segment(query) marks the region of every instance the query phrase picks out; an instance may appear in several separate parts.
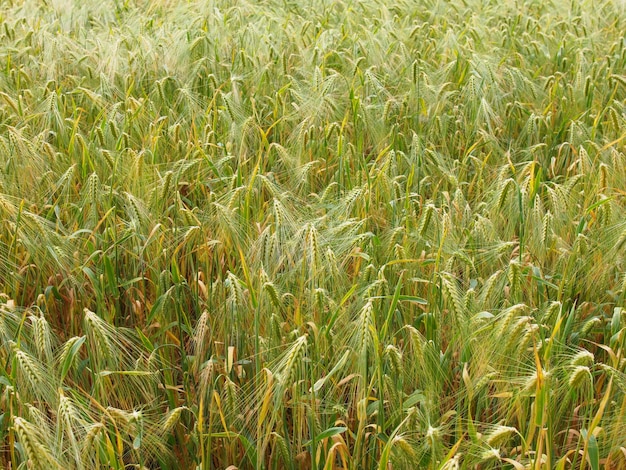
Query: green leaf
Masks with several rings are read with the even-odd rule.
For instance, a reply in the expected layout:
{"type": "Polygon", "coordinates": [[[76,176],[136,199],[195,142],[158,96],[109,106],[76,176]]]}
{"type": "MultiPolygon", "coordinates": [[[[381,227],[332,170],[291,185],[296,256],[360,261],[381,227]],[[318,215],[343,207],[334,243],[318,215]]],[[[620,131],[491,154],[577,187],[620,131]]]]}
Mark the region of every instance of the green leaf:
{"type": "Polygon", "coordinates": [[[413,406],[418,403],[426,403],[426,398],[421,390],[416,390],[410,395],[406,399],[403,404],[403,410],[407,410],[413,406]]]}
{"type": "Polygon", "coordinates": [[[72,365],[78,351],[86,339],[86,336],[82,336],[73,343],[68,353],[65,357],[61,366],[61,382],[63,381],[72,365]]]}
{"type": "Polygon", "coordinates": [[[400,295],[399,298],[400,301],[407,301],[423,305],[427,305],[428,301],[420,297],[407,295],[400,295]]]}
{"type": "Polygon", "coordinates": [[[155,373],[148,371],[139,371],[135,370],[123,371],[119,371],[103,370],[98,373],[99,376],[104,377],[111,375],[135,376],[149,376],[155,373]]]}
{"type": "Polygon", "coordinates": [[[352,350],[346,350],[341,358],[326,376],[316,381],[313,387],[313,392],[318,392],[323,386],[327,380],[331,377],[340,369],[341,369],[346,362],[352,350]]]}
{"type": "Polygon", "coordinates": [[[599,470],[600,466],[599,452],[597,440],[594,434],[589,434],[587,429],[581,429],[581,435],[587,442],[587,452],[589,460],[590,465],[592,470],[599,470]]]}
{"type": "Polygon", "coordinates": [[[111,259],[107,255],[103,255],[103,262],[109,289],[109,290],[113,295],[117,295],[117,278],[111,259]]]}
{"type": "MultiPolygon", "coordinates": [[[[348,429],[345,427],[331,427],[322,432],[316,436],[316,441],[318,442],[336,435],[344,433],[348,429]]],[[[303,444],[305,447],[312,445],[312,439],[303,444]]]]}

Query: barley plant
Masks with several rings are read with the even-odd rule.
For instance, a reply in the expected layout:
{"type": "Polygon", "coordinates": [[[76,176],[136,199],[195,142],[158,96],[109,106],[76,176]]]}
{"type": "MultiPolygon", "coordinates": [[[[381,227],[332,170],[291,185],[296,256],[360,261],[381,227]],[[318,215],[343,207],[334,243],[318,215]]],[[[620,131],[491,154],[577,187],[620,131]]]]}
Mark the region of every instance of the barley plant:
{"type": "Polygon", "coordinates": [[[626,3],[622,0],[403,0],[384,2],[372,0],[4,0],[0,7],[0,466],[9,469],[434,469],[626,469],[626,3]]]}

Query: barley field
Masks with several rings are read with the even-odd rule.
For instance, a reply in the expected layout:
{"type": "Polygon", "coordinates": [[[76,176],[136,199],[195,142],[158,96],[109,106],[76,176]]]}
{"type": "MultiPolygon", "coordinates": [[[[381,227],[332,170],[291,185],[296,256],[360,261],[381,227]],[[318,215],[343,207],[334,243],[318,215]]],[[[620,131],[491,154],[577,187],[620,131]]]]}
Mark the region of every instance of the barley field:
{"type": "Polygon", "coordinates": [[[626,461],[626,3],[619,0],[84,0],[3,0],[0,7],[0,467],[8,469],[120,470],[127,469],[430,469],[624,469],[626,461]]]}

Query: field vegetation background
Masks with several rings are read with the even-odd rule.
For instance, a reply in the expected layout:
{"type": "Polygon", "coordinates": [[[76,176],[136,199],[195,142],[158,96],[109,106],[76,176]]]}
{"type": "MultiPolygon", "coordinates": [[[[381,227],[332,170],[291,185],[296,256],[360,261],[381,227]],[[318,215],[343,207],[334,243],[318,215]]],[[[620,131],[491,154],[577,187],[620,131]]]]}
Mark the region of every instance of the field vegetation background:
{"type": "Polygon", "coordinates": [[[626,3],[616,0],[531,1],[218,0],[5,0],[0,5],[0,466],[12,469],[196,469],[227,468],[289,469],[626,468],[626,312],[626,3]]]}

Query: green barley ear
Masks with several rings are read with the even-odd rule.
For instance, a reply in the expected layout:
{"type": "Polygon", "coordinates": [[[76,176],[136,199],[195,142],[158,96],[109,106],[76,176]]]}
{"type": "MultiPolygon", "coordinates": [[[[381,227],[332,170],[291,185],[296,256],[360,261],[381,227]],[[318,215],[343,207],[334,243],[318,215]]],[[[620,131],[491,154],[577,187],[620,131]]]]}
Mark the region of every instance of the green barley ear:
{"type": "Polygon", "coordinates": [[[602,321],[597,317],[592,317],[583,324],[580,330],[580,336],[581,338],[585,338],[589,333],[591,331],[596,327],[602,323],[602,321]]]}
{"type": "Polygon", "coordinates": [[[101,188],[100,184],[100,180],[96,172],[93,172],[88,178],[85,186],[86,192],[86,197],[88,202],[90,206],[89,219],[89,223],[94,226],[97,221],[98,207],[100,196],[100,192],[101,188]]]}
{"type": "Polygon", "coordinates": [[[237,397],[238,395],[238,390],[237,385],[227,377],[225,379],[224,387],[225,403],[227,411],[230,416],[237,416],[238,410],[239,410],[237,397]]]}
{"type": "Polygon", "coordinates": [[[182,412],[189,409],[185,406],[181,406],[172,410],[166,417],[162,425],[162,429],[165,434],[169,433],[176,425],[180,419],[182,412]]]}
{"type": "Polygon", "coordinates": [[[285,389],[291,385],[296,375],[296,369],[300,364],[301,360],[305,353],[307,346],[307,339],[306,335],[299,336],[285,355],[281,365],[276,374],[278,381],[283,389],[285,389]]]}
{"type": "Polygon", "coordinates": [[[283,436],[276,432],[272,432],[272,436],[274,439],[275,444],[278,450],[278,455],[283,462],[283,465],[287,465],[288,462],[291,462],[292,458],[288,448],[286,439],[283,436]]]}
{"type": "Polygon", "coordinates": [[[38,469],[51,468],[61,469],[61,465],[56,460],[53,456],[49,448],[41,441],[41,437],[38,431],[32,424],[20,417],[15,416],[13,420],[13,426],[17,435],[18,439],[31,466],[38,469]]]}
{"type": "Polygon", "coordinates": [[[426,232],[428,229],[432,216],[436,209],[433,204],[427,204],[424,209],[418,225],[418,232],[421,237],[424,237],[426,232]]]}
{"type": "Polygon", "coordinates": [[[541,323],[550,325],[554,323],[553,322],[554,316],[562,311],[562,306],[561,302],[553,301],[548,306],[541,317],[541,323]]]}
{"type": "Polygon", "coordinates": [[[194,331],[193,340],[193,344],[195,359],[198,364],[204,360],[204,356],[207,350],[207,345],[210,340],[209,335],[210,331],[209,320],[209,312],[205,309],[197,322],[194,331]]]}
{"type": "Polygon", "coordinates": [[[167,171],[162,179],[160,191],[160,200],[166,202],[169,200],[170,190],[172,186],[172,182],[173,172],[171,171],[167,171]]]}
{"type": "Polygon", "coordinates": [[[496,194],[496,207],[498,211],[502,211],[502,209],[506,201],[507,196],[510,191],[512,191],[515,185],[515,181],[509,177],[501,183],[498,188],[496,194]]]}
{"type": "Polygon", "coordinates": [[[569,387],[574,390],[579,388],[586,384],[592,385],[593,381],[592,376],[589,367],[581,365],[573,366],[569,376],[568,383],[569,387]]]}
{"type": "Polygon", "coordinates": [[[526,310],[527,306],[524,304],[516,304],[502,311],[498,319],[499,326],[496,335],[498,337],[502,337],[507,336],[510,330],[512,323],[514,326],[516,320],[520,322],[525,323],[528,321],[529,317],[520,317],[520,314],[526,310]]]}
{"type": "Polygon", "coordinates": [[[243,290],[241,285],[241,281],[230,271],[227,276],[226,283],[228,288],[229,294],[229,301],[233,307],[243,305],[244,299],[243,290]]]}
{"type": "Polygon", "coordinates": [[[263,285],[263,289],[267,294],[273,306],[279,310],[281,310],[283,306],[282,299],[275,284],[271,282],[265,282],[263,285]]]}
{"type": "Polygon", "coordinates": [[[33,330],[33,334],[35,341],[35,347],[40,360],[46,363],[50,363],[53,361],[52,342],[52,333],[49,325],[44,316],[40,314],[39,316],[33,315],[29,317],[33,330]]]}
{"type": "Polygon", "coordinates": [[[508,440],[513,436],[511,435],[518,433],[517,429],[513,427],[499,425],[495,426],[491,432],[485,436],[485,441],[489,445],[494,448],[499,448],[508,440]]]}
{"type": "Polygon", "coordinates": [[[89,469],[89,465],[94,465],[96,457],[100,450],[102,436],[105,432],[106,428],[104,424],[99,421],[87,426],[85,437],[81,444],[81,458],[84,465],[89,469]]]}
{"type": "Polygon", "coordinates": [[[52,382],[43,364],[28,353],[20,348],[15,342],[9,340],[9,347],[17,363],[20,379],[23,380],[27,390],[34,396],[40,398],[47,395],[46,401],[50,397],[52,382]]]}
{"type": "Polygon", "coordinates": [[[281,319],[277,314],[273,313],[270,317],[270,329],[271,333],[269,337],[276,341],[280,342],[283,337],[283,333],[281,327],[281,319]]]}
{"type": "Polygon", "coordinates": [[[89,339],[105,361],[113,357],[113,350],[114,350],[107,325],[104,321],[93,312],[86,308],[84,310],[84,322],[86,331],[89,339]]]}
{"type": "Polygon", "coordinates": [[[593,366],[594,362],[594,355],[590,352],[586,350],[582,350],[577,353],[571,358],[570,363],[572,367],[581,366],[585,366],[589,367],[593,366]]]}
{"type": "Polygon", "coordinates": [[[414,327],[411,325],[406,325],[405,327],[408,331],[410,336],[411,344],[414,352],[414,356],[421,358],[423,353],[424,346],[426,342],[426,338],[414,327]]]}
{"type": "Polygon", "coordinates": [[[461,327],[465,322],[466,313],[462,297],[456,279],[454,279],[450,273],[441,273],[442,291],[444,299],[453,316],[454,321],[457,328],[461,327]]]}
{"type": "Polygon", "coordinates": [[[218,371],[218,367],[217,362],[212,356],[209,360],[205,362],[201,369],[199,378],[198,383],[198,387],[202,395],[207,396],[206,394],[212,389],[214,381],[218,371]]]}
{"type": "Polygon", "coordinates": [[[400,350],[392,345],[388,345],[385,349],[384,356],[389,362],[392,373],[393,371],[393,376],[400,377],[402,373],[402,354],[400,350]]]}
{"type": "Polygon", "coordinates": [[[79,464],[82,460],[80,456],[80,451],[78,443],[79,436],[76,435],[81,429],[83,423],[75,406],[72,400],[66,396],[62,389],[59,389],[59,405],[57,411],[57,433],[64,435],[70,442],[71,451],[74,455],[75,462],[79,464]]]}

